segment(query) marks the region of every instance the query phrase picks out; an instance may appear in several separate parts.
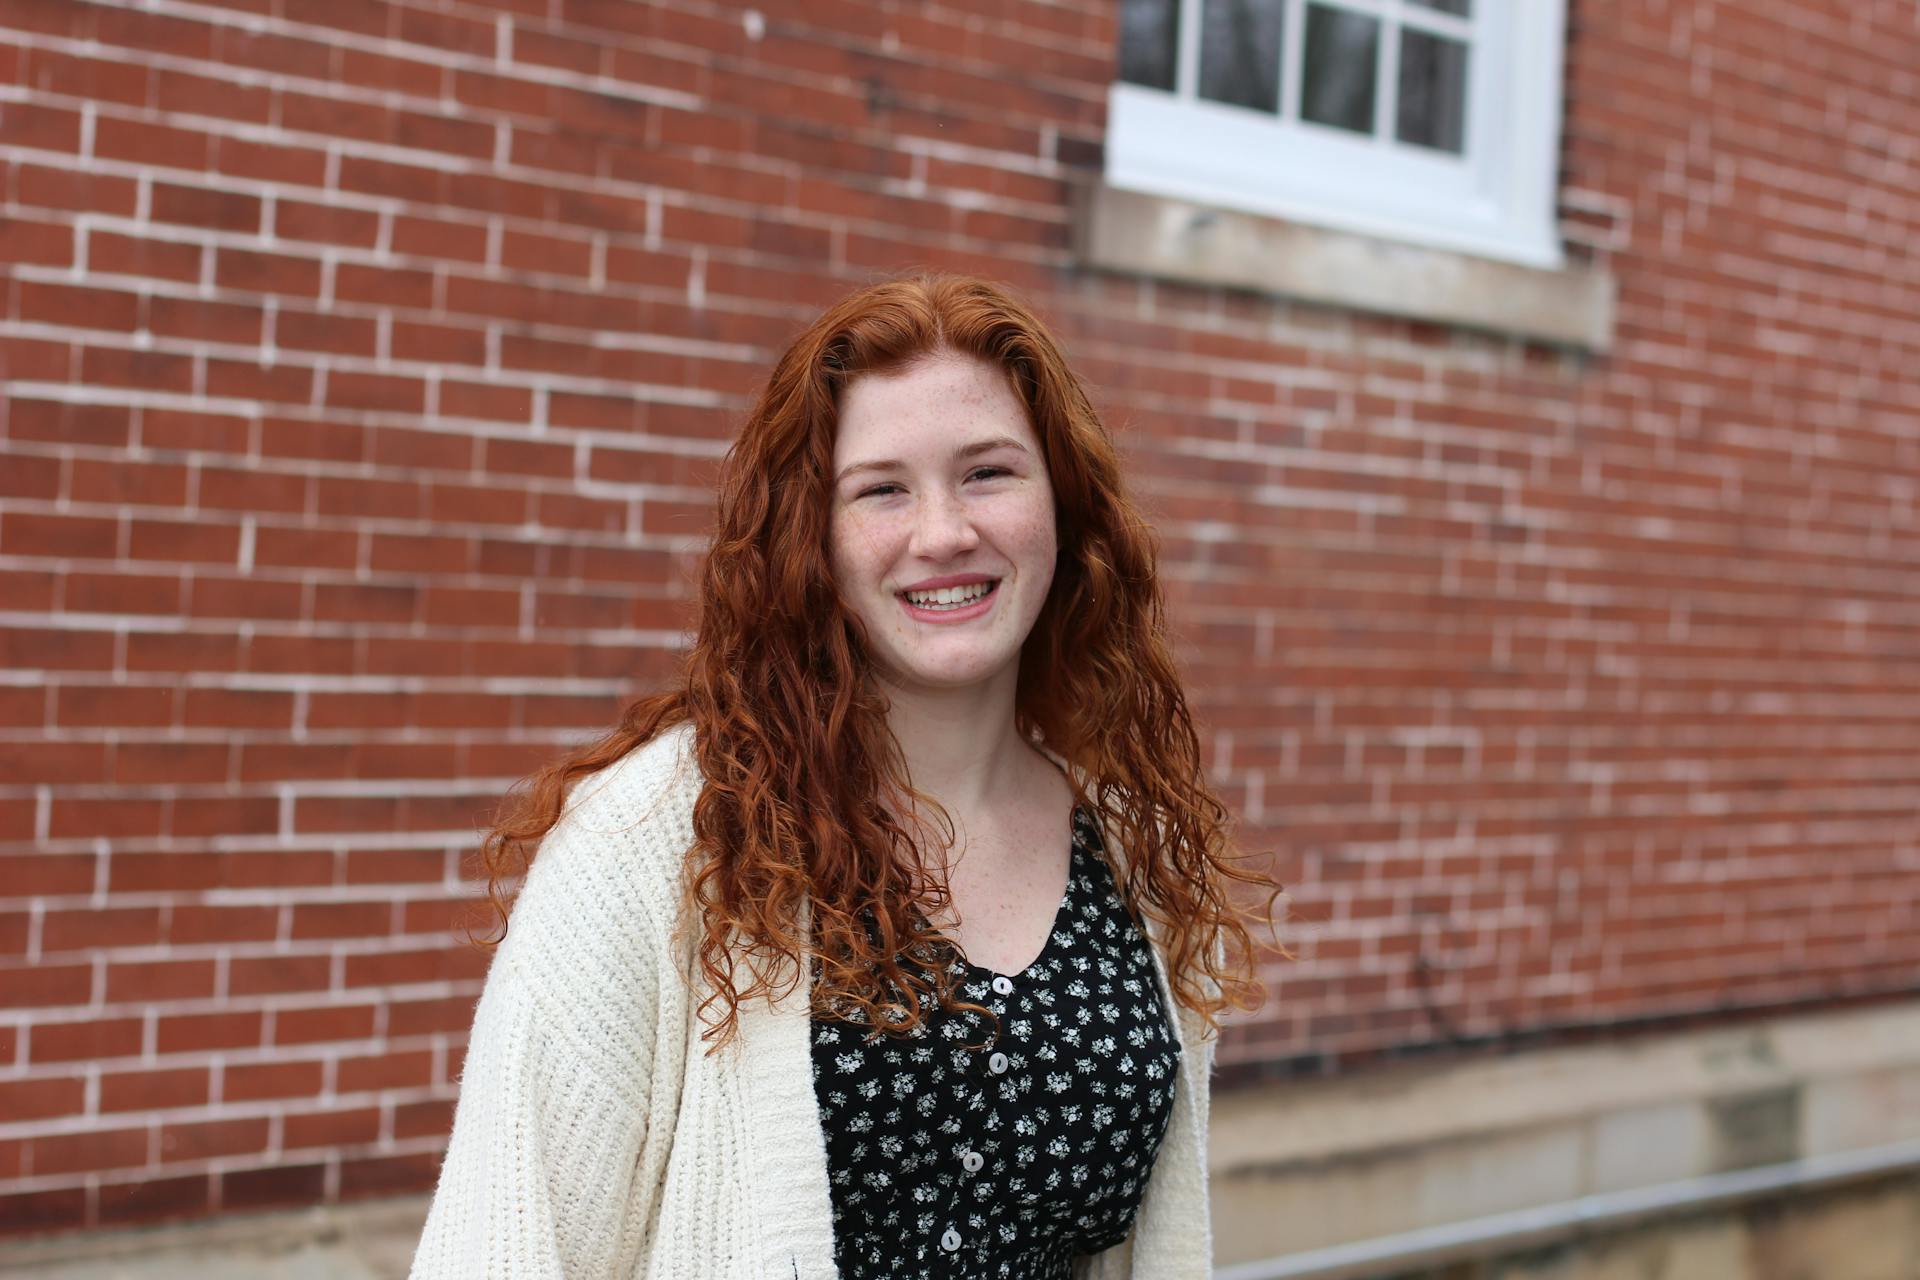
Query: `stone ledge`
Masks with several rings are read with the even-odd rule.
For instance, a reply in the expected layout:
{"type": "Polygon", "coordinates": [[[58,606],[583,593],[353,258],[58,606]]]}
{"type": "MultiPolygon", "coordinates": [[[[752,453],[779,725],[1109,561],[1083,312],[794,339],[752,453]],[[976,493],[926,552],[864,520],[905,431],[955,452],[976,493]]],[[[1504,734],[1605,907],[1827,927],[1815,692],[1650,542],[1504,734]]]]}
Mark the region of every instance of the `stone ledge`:
{"type": "Polygon", "coordinates": [[[1509,1213],[1797,1160],[1841,1157],[1893,1143],[1920,1144],[1920,999],[1841,1010],[1787,1014],[1759,1022],[1435,1064],[1410,1063],[1338,1077],[1285,1081],[1215,1094],[1209,1145],[1217,1261],[1239,1263],[1325,1249],[1509,1213]]]}
{"type": "Polygon", "coordinates": [[[1614,324],[1615,283],[1610,272],[1592,265],[1542,269],[1324,228],[1152,194],[1118,189],[1097,180],[1075,186],[1073,216],[1074,251],[1082,265],[1185,282],[1264,291],[1307,301],[1488,330],[1601,354],[1610,349],[1614,324]]]}

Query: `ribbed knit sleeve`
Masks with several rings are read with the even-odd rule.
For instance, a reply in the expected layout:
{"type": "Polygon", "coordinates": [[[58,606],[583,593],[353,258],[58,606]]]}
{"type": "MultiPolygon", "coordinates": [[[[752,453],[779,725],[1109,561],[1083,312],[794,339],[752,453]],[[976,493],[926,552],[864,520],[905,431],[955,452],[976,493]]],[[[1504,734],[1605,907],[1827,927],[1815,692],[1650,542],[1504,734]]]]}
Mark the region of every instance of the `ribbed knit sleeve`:
{"type": "Polygon", "coordinates": [[[669,936],[677,883],[672,871],[687,845],[674,805],[648,820],[669,780],[659,748],[648,748],[577,784],[567,817],[541,843],[476,1006],[450,1142],[409,1280],[480,1280],[483,1276],[535,1280],[626,1280],[635,1274],[647,1245],[679,1096],[687,998],[684,980],[676,980],[669,936]]]}

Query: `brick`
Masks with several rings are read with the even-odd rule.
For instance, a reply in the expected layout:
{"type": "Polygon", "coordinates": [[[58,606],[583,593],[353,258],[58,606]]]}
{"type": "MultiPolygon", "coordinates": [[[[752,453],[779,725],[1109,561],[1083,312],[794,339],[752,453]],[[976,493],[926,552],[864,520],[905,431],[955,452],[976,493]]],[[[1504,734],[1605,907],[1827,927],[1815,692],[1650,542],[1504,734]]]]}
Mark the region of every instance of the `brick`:
{"type": "Polygon", "coordinates": [[[446,366],[462,365],[479,366],[487,363],[487,336],[484,328],[468,325],[449,325],[401,322],[396,321],[390,328],[390,353],[393,359],[403,361],[423,361],[446,366]]]}
{"type": "Polygon", "coordinates": [[[356,48],[342,49],[338,67],[338,79],[342,84],[377,90],[382,93],[405,92],[412,96],[438,98],[443,96],[448,69],[434,61],[403,57],[356,48]]]}
{"type": "Polygon", "coordinates": [[[81,375],[84,380],[95,385],[184,394],[193,391],[194,363],[191,357],[168,352],[89,345],[82,350],[81,375]]]}
{"type": "Polygon", "coordinates": [[[150,216],[153,220],[248,234],[258,233],[262,227],[262,204],[258,197],[233,192],[159,182],[150,187],[150,216]]]}
{"type": "Polygon", "coordinates": [[[430,1190],[436,1183],[441,1157],[432,1153],[414,1153],[394,1156],[374,1156],[343,1160],[341,1166],[341,1194],[343,1198],[378,1197],[430,1190]]]}
{"type": "Polygon", "coordinates": [[[54,722],[63,727],[164,727],[173,723],[175,703],[174,689],[119,685],[93,686],[71,683],[57,686],[54,691],[54,722]]]}
{"type": "Polygon", "coordinates": [[[314,371],[311,367],[279,359],[272,363],[211,358],[205,361],[207,391],[209,395],[225,398],[306,405],[313,399],[314,371]]]}
{"type": "Polygon", "coordinates": [[[95,879],[97,859],[92,853],[0,853],[0,897],[21,897],[83,893],[91,891],[95,879]]]}
{"type": "Polygon", "coordinates": [[[199,1052],[256,1047],[263,1043],[263,1016],[259,1011],[229,1010],[212,1013],[163,1014],[157,1021],[157,1051],[162,1054],[199,1052]]]}
{"type": "Polygon", "coordinates": [[[491,58],[495,55],[497,42],[496,25],[493,21],[405,8],[398,11],[396,37],[401,42],[424,46],[436,55],[443,51],[455,51],[476,57],[491,58]]]}
{"type": "Polygon", "coordinates": [[[226,942],[272,942],[278,937],[280,908],[268,906],[208,906],[176,905],[173,910],[167,940],[170,945],[195,945],[226,942]]]}
{"type": "Polygon", "coordinates": [[[261,468],[244,469],[208,466],[201,469],[198,496],[200,507],[214,510],[245,510],[296,515],[308,509],[313,482],[310,476],[261,468]]]}
{"type": "Polygon", "coordinates": [[[6,983],[8,1006],[23,1010],[28,1007],[73,1006],[88,1002],[94,979],[94,967],[88,963],[46,963],[42,962],[25,969],[13,969],[12,965],[0,965],[0,983],[6,983]]]}
{"type": "Polygon", "coordinates": [[[167,68],[154,71],[153,104],[161,111],[214,117],[256,124],[267,124],[271,118],[271,92],[265,86],[240,84],[229,77],[213,77],[167,68]]]}
{"type": "Polygon", "coordinates": [[[68,496],[76,502],[121,505],[181,505],[186,501],[189,478],[187,468],[173,464],[153,465],[120,458],[110,461],[75,459],[69,471],[68,496]]]}
{"type": "Polygon", "coordinates": [[[277,1098],[314,1096],[320,1092],[323,1064],[318,1061],[279,1060],[270,1062],[252,1063],[229,1062],[224,1073],[222,1100],[229,1103],[277,1098]]]}
{"type": "Polygon", "coordinates": [[[29,1061],[35,1064],[137,1056],[142,1052],[143,1021],[135,1016],[75,1022],[50,1022],[33,1024],[31,1031],[29,1061]]]}
{"type": "Polygon", "coordinates": [[[146,1178],[122,1182],[102,1182],[98,1189],[98,1215],[101,1225],[119,1227],[158,1223],[203,1216],[211,1207],[211,1174],[200,1173],[170,1178],[146,1178]]]}
{"type": "Polygon", "coordinates": [[[371,457],[380,467],[411,470],[447,470],[469,473],[473,468],[477,451],[475,440],[463,434],[445,431],[424,431],[382,426],[372,433],[371,457]]]}
{"type": "Polygon", "coordinates": [[[326,387],[326,404],[336,408],[421,413],[425,406],[425,384],[420,378],[366,373],[352,373],[336,370],[329,376],[326,387]]]}
{"type": "Polygon", "coordinates": [[[122,786],[174,785],[213,785],[224,783],[228,778],[230,749],[226,744],[128,741],[124,738],[116,746],[113,757],[113,782],[122,786]]]}
{"type": "Polygon", "coordinates": [[[250,421],[243,417],[199,411],[183,411],[148,408],[142,412],[141,441],[147,448],[162,450],[238,453],[247,450],[250,421]]]}
{"type": "Polygon", "coordinates": [[[45,515],[25,512],[0,513],[0,549],[14,556],[47,556],[100,558],[115,556],[119,538],[119,522],[111,518],[45,515]]]}
{"type": "Polygon", "coordinates": [[[216,524],[205,521],[171,521],[136,517],[130,521],[128,553],[132,558],[213,564],[232,564],[237,558],[241,533],[237,526],[216,524]]]}
{"type": "Polygon", "coordinates": [[[361,1145],[376,1142],[380,1135],[380,1109],[375,1107],[338,1107],[318,1112],[288,1112],[284,1115],[282,1145],[288,1149],[361,1145]]]}
{"type": "Polygon", "coordinates": [[[42,324],[80,328],[131,331],[137,323],[139,296],[121,291],[24,280],[18,287],[18,314],[21,319],[42,324]]]}
{"type": "Polygon", "coordinates": [[[325,1193],[327,1167],[323,1164],[293,1166],[277,1164],[267,1167],[248,1170],[231,1170],[220,1173],[220,1200],[224,1207],[230,1210],[319,1203],[325,1193]]]}
{"type": "Polygon", "coordinates": [[[15,200],[34,209],[66,209],[75,213],[110,213],[116,217],[131,217],[140,205],[140,184],[129,178],[24,162],[14,169],[15,200]]]}
{"type": "Polygon", "coordinates": [[[278,799],[271,796],[181,797],[174,799],[167,833],[175,837],[208,837],[220,835],[272,835],[280,827],[278,799]]]}
{"type": "MultiPolygon", "coordinates": [[[[0,687],[0,726],[12,727],[39,727],[47,721],[49,690],[42,687],[0,687]]],[[[0,574],[0,597],[16,602],[18,607],[51,608],[53,575],[0,574]]]]}
{"type": "Polygon", "coordinates": [[[77,110],[27,101],[0,101],[0,134],[6,137],[10,147],[77,154],[80,146],[81,117],[77,110]]]}
{"type": "Polygon", "coordinates": [[[433,1055],[430,1050],[393,1052],[377,1055],[346,1055],[339,1058],[337,1091],[342,1094],[375,1090],[425,1087],[433,1083],[433,1055]]]}
{"type": "Polygon", "coordinates": [[[98,780],[104,775],[106,768],[106,748],[103,743],[79,741],[16,742],[0,741],[0,785],[12,786],[98,780]]]}
{"type": "Polygon", "coordinates": [[[286,296],[317,297],[320,291],[320,263],[315,259],[222,246],[216,250],[215,281],[220,287],[244,292],[286,296]]]}
{"type": "MultiPolygon", "coordinates": [[[[60,458],[11,457],[0,475],[0,497],[28,497],[43,504],[60,500],[60,458]]],[[[8,594],[7,601],[16,601],[22,597],[8,594]]]]}
{"type": "Polygon", "coordinates": [[[19,217],[0,217],[0,263],[14,263],[44,266],[70,266],[74,260],[75,233],[71,226],[19,217]]]}
{"type": "Polygon", "coordinates": [[[276,202],[274,213],[274,233],[282,238],[365,248],[371,248],[377,243],[380,220],[378,215],[368,210],[283,198],[276,202]]]}
{"type": "Polygon", "coordinates": [[[198,284],[203,272],[203,246],[189,241],[147,239],[96,228],[87,232],[87,253],[89,269],[95,272],[156,278],[198,284]]]}
{"type": "Polygon", "coordinates": [[[340,571],[353,570],[360,561],[361,536],[354,532],[332,529],[286,528],[262,526],[255,530],[254,563],[260,567],[328,569],[340,571]]]}
{"type": "MultiPolygon", "coordinates": [[[[329,462],[359,462],[367,457],[367,428],[346,422],[317,422],[303,418],[281,418],[270,416],[261,420],[261,454],[282,459],[310,459],[329,462]]],[[[316,491],[329,491],[338,487],[338,482],[329,482],[322,476],[316,491]]]]}
{"type": "Polygon", "coordinates": [[[399,1000],[389,1004],[388,1035],[396,1037],[467,1032],[475,1016],[475,999],[460,997],[439,997],[419,1000],[399,1000]]]}
{"type": "Polygon", "coordinates": [[[441,258],[473,263],[485,263],[488,251],[488,230],[484,222],[463,222],[412,215],[396,215],[393,221],[391,246],[394,252],[402,255],[441,258]]]}
{"type": "Polygon", "coordinates": [[[96,120],[93,147],[94,155],[100,158],[198,172],[207,169],[212,143],[209,134],[202,130],[103,115],[96,120]]]}
{"type": "Polygon", "coordinates": [[[210,23],[161,14],[96,7],[94,36],[101,44],[190,59],[206,60],[212,56],[214,29],[210,23]]]}
{"type": "MultiPolygon", "coordinates": [[[[443,379],[438,392],[441,415],[520,423],[531,420],[533,405],[532,391],[527,388],[443,379]]],[[[490,438],[482,440],[487,470],[500,470],[523,475],[571,475],[572,448],[559,445],[541,445],[490,438]]]]}
{"type": "Polygon", "coordinates": [[[35,1234],[58,1230],[71,1230],[87,1222],[87,1195],[84,1186],[0,1195],[0,1230],[10,1234],[30,1232],[35,1234]]]}
{"type": "Polygon", "coordinates": [[[328,162],[324,149],[221,135],[215,138],[210,166],[214,172],[240,178],[293,186],[320,187],[325,184],[328,162]]]}
{"type": "Polygon", "coordinates": [[[79,1114],[84,1106],[86,1082],[79,1076],[65,1077],[42,1077],[0,1082],[0,1112],[16,1123],[79,1114]]]}
{"type": "Polygon", "coordinates": [[[347,957],[346,985],[350,987],[398,985],[462,980],[483,977],[488,963],[488,956],[474,948],[458,946],[444,949],[422,949],[351,955],[347,957]]]}
{"type": "Polygon", "coordinates": [[[265,1152],[269,1142],[270,1129],[267,1117],[237,1117],[211,1121],[178,1122],[160,1125],[159,1158],[162,1162],[197,1161],[265,1152]]]}
{"type": "Polygon", "coordinates": [[[290,621],[299,619],[304,611],[305,589],[299,582],[198,575],[194,581],[189,605],[185,611],[191,617],[201,619],[260,619],[290,621]]]}
{"type": "Polygon", "coordinates": [[[112,1003],[139,1003],[168,1000],[208,999],[214,994],[214,964],[212,960],[150,961],[139,962],[110,962],[107,969],[106,999],[112,1003]]]}
{"type": "Polygon", "coordinates": [[[264,333],[264,310],[258,305],[217,301],[208,299],[158,296],[147,299],[148,327],[158,336],[240,345],[258,344],[264,333]]]}
{"type": "Polygon", "coordinates": [[[276,1013],[274,1040],[275,1044],[300,1044],[368,1039],[374,1034],[376,1007],[371,1004],[355,1004],[282,1009],[276,1013]]]}
{"type": "Polygon", "coordinates": [[[446,856],[442,851],[427,849],[356,849],[348,851],[346,867],[346,882],[352,884],[439,883],[446,875],[446,856]]]}
{"type": "Polygon", "coordinates": [[[24,83],[42,93],[64,97],[76,97],[137,108],[146,107],[151,91],[152,73],[146,68],[118,61],[79,56],[55,49],[31,47],[25,50],[24,83]]]}
{"type": "Polygon", "coordinates": [[[84,1173],[144,1165],[147,1161],[149,1134],[145,1127],[124,1127],[113,1129],[39,1136],[31,1139],[31,1163],[37,1176],[84,1173]]]}
{"type": "Polygon", "coordinates": [[[156,945],[160,939],[160,911],[157,906],[91,909],[48,909],[42,925],[42,950],[49,953],[72,950],[95,950],[156,945]]]}
{"type": "Polygon", "coordinates": [[[256,995],[325,990],[330,984],[331,959],[323,955],[280,955],[232,958],[229,970],[229,991],[235,995],[256,995]]]}
{"type": "Polygon", "coordinates": [[[166,1069],[100,1073],[100,1110],[103,1114],[117,1112],[149,1111],[206,1105],[210,1094],[210,1077],[207,1067],[185,1067],[166,1069]]]}

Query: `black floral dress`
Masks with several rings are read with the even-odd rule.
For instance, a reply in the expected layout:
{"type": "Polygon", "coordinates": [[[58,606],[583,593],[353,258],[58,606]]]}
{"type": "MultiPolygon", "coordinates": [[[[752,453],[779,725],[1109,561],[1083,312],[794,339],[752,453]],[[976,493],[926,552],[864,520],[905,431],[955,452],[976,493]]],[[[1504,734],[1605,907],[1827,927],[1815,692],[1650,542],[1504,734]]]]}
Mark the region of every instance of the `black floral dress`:
{"type": "Polygon", "coordinates": [[[909,1038],[874,1034],[859,1015],[813,1021],[812,1069],[826,1143],[838,1269],[847,1280],[970,1277],[1067,1280],[1074,1256],[1095,1253],[1127,1238],[1171,1114],[1180,1052],[1145,937],[1128,914],[1102,854],[1098,829],[1083,805],[1074,811],[1070,876],[1048,940],[1035,962],[1018,975],[1003,975],[953,959],[960,998],[992,1009],[999,1023],[969,1011],[928,1008],[927,1020],[909,1038]]]}

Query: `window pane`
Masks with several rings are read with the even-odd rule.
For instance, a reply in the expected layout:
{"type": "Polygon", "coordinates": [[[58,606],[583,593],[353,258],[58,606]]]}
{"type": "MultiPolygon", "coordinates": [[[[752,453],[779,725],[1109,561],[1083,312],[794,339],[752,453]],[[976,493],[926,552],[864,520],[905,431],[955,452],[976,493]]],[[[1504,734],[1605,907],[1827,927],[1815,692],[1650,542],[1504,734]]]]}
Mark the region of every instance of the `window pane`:
{"type": "Polygon", "coordinates": [[[1314,3],[1307,6],[1301,111],[1302,119],[1364,133],[1372,133],[1380,23],[1375,18],[1314,3]]]}
{"type": "Polygon", "coordinates": [[[1126,82],[1170,91],[1174,89],[1178,30],[1178,0],[1122,0],[1121,13],[1120,79],[1126,82]]]}
{"type": "Polygon", "coordinates": [[[1277,114],[1282,5],[1278,0],[1205,0],[1202,13],[1201,42],[1200,97],[1277,114]]]}
{"type": "Polygon", "coordinates": [[[1409,29],[1402,29],[1396,136],[1402,141],[1455,153],[1463,152],[1466,83],[1467,47],[1461,42],[1409,29]]]}
{"type": "Polygon", "coordinates": [[[1463,16],[1470,16],[1470,0],[1410,0],[1410,2],[1446,13],[1463,16]]]}

